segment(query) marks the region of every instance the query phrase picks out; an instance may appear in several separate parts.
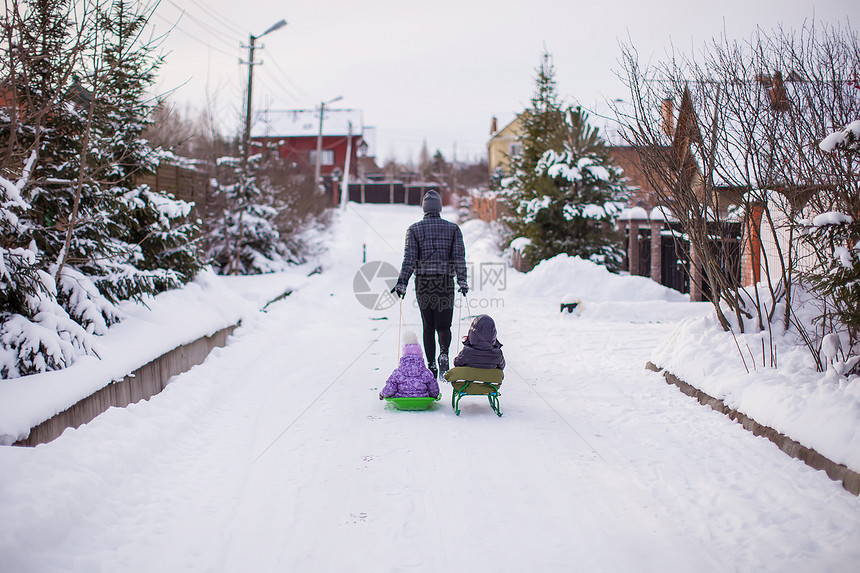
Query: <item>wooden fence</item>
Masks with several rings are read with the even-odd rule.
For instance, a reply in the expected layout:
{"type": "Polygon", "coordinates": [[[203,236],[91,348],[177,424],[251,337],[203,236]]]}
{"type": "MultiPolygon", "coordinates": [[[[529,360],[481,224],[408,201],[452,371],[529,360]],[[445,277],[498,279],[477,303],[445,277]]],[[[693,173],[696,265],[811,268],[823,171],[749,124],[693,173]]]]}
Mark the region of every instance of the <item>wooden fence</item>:
{"type": "Polygon", "coordinates": [[[172,194],[176,199],[195,203],[194,208],[198,215],[206,213],[212,198],[210,179],[210,175],[203,170],[196,168],[161,163],[154,174],[147,174],[139,177],[136,182],[140,184],[147,184],[154,191],[162,191],[172,194]]]}
{"type": "Polygon", "coordinates": [[[495,197],[491,196],[487,196],[473,195],[471,210],[476,217],[489,223],[498,220],[509,213],[507,206],[501,201],[495,197]]]}

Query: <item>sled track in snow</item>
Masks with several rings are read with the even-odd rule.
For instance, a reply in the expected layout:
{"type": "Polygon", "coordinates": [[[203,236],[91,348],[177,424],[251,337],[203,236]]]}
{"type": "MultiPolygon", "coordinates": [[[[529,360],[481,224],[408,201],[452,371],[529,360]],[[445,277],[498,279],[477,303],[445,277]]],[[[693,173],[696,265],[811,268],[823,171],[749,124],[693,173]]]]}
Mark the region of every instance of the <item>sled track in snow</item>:
{"type": "Polygon", "coordinates": [[[347,365],[293,420],[286,426],[280,434],[276,437],[255,457],[251,463],[252,466],[260,459],[298,422],[352,367],[359,359],[372,349],[387,331],[394,326],[389,326],[384,330],[347,365]]]}
{"type": "Polygon", "coordinates": [[[534,387],[530,385],[522,375],[513,368],[508,365],[507,370],[515,375],[550,409],[561,421],[573,431],[576,435],[602,462],[607,463],[605,459],[601,455],[563,415],[534,387]]]}

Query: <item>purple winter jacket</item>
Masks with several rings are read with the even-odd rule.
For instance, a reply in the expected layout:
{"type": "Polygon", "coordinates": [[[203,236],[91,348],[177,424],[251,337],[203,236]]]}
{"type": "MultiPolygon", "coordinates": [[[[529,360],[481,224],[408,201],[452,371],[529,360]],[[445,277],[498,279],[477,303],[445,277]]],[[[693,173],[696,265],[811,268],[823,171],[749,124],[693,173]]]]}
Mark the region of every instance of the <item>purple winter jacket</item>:
{"type": "Polygon", "coordinates": [[[403,350],[403,355],[400,360],[400,364],[392,373],[380,393],[381,397],[422,397],[429,396],[436,397],[441,393],[435,377],[425,365],[421,348],[418,344],[405,344],[403,350]]]}
{"type": "Polygon", "coordinates": [[[455,366],[464,366],[488,369],[496,368],[505,369],[505,362],[501,346],[496,337],[496,328],[493,319],[488,315],[479,315],[472,322],[468,334],[463,341],[464,346],[460,353],[455,357],[453,362],[455,366]]]}

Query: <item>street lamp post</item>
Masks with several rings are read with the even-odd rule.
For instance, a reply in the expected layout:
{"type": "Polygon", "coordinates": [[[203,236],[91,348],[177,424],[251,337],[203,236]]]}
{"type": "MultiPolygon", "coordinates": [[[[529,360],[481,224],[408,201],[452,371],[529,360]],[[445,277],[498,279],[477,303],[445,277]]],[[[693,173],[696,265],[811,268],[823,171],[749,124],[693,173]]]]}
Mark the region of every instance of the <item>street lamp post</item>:
{"type": "Polygon", "coordinates": [[[338,96],[326,102],[322,102],[320,105],[320,113],[319,128],[316,146],[315,171],[314,182],[318,189],[319,189],[321,171],[321,161],[322,141],[324,114],[325,106],[341,100],[343,96],[338,96]]]}
{"type": "Polygon", "coordinates": [[[243,168],[247,162],[249,154],[252,107],[253,68],[256,64],[254,60],[255,44],[257,39],[261,38],[266,35],[287,25],[286,20],[282,19],[258,36],[250,35],[249,47],[248,70],[248,81],[246,105],[246,113],[243,140],[243,168]]]}

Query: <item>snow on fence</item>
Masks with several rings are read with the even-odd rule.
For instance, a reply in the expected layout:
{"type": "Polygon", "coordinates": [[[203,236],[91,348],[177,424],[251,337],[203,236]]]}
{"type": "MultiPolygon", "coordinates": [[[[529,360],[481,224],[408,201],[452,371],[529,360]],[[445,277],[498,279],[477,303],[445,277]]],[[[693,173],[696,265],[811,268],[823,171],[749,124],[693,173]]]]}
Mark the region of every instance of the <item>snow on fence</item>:
{"type": "Polygon", "coordinates": [[[210,201],[212,200],[211,193],[210,177],[208,173],[195,166],[184,166],[162,162],[154,173],[141,175],[135,183],[149,185],[151,189],[170,193],[177,199],[193,203],[197,213],[204,213],[208,210],[210,201]]]}
{"type": "Polygon", "coordinates": [[[164,389],[172,377],[182,373],[203,362],[214,348],[225,346],[228,336],[240,325],[236,323],[209,336],[202,337],[190,343],[182,345],[144,365],[118,381],[111,383],[31,429],[29,436],[25,439],[15,442],[15,446],[34,446],[51,441],[58,437],[68,428],[76,428],[91,421],[100,414],[112,407],[124,407],[142,400],[147,400],[164,389]]]}
{"type": "Polygon", "coordinates": [[[823,470],[832,480],[842,482],[843,488],[856,496],[860,496],[860,473],[853,471],[843,464],[839,464],[822,455],[813,449],[805,446],[772,428],[760,424],[745,414],[729,407],[722,401],[705,393],[680,379],[669,371],[665,371],[651,362],[647,362],[646,368],[655,372],[662,371],[667,383],[677,386],[684,394],[697,399],[700,403],[726,415],[731,419],[739,423],[747,430],[758,436],[764,437],[776,445],[785,453],[794,458],[802,461],[816,470],[823,470]]]}
{"type": "Polygon", "coordinates": [[[512,265],[515,270],[525,273],[530,271],[534,268],[535,264],[529,260],[525,255],[525,248],[532,243],[530,239],[523,237],[518,237],[511,242],[512,265]]]}

